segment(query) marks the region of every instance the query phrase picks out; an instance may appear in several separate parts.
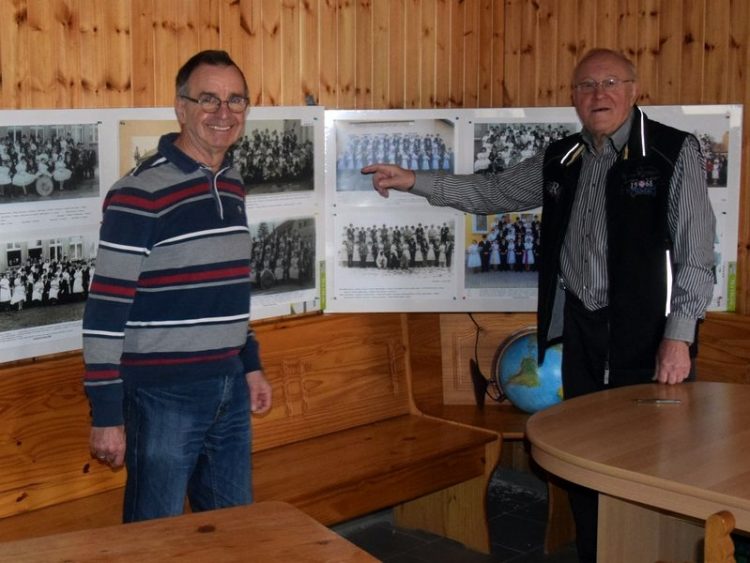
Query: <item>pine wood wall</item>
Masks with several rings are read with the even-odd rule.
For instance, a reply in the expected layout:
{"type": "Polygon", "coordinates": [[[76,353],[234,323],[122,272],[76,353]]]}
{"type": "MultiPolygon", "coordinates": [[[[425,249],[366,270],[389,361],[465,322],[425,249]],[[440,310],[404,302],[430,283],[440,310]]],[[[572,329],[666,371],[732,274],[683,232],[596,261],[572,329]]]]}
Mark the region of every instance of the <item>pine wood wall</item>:
{"type": "MultiPolygon", "coordinates": [[[[633,58],[640,69],[643,104],[747,103],[750,99],[749,69],[750,3],[746,0],[0,0],[0,107],[4,109],[163,106],[172,104],[174,76],[179,65],[195,51],[206,48],[226,48],[247,73],[254,105],[300,105],[310,99],[329,108],[405,108],[569,105],[569,75],[577,56],[592,46],[619,48],[633,58]]],[[[750,203],[743,188],[739,253],[738,308],[750,313],[750,281],[748,257],[750,203]]],[[[742,187],[747,188],[750,122],[748,110],[745,114],[742,187]]]]}

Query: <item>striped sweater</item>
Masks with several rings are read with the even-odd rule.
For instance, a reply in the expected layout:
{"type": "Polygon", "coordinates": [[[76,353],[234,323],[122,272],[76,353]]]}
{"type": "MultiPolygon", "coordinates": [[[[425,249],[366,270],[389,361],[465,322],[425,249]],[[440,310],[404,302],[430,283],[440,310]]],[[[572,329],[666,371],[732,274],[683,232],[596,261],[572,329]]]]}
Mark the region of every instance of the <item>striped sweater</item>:
{"type": "Polygon", "coordinates": [[[248,327],[250,303],[250,247],[242,181],[235,171],[226,165],[217,173],[189,158],[174,145],[177,133],[161,137],[158,152],[116,183],[105,197],[96,268],[83,318],[84,384],[91,406],[94,427],[122,425],[122,383],[145,385],[172,383],[241,371],[246,372],[260,369],[257,343],[248,327]]]}

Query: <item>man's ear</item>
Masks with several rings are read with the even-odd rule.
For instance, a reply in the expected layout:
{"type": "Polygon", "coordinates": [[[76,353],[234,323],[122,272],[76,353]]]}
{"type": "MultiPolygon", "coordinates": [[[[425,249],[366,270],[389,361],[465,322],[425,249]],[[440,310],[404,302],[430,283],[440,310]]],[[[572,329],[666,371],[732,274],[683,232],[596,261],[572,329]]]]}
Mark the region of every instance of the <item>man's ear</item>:
{"type": "Polygon", "coordinates": [[[184,124],[185,120],[185,100],[176,95],[174,105],[175,109],[175,113],[180,124],[184,124]]]}

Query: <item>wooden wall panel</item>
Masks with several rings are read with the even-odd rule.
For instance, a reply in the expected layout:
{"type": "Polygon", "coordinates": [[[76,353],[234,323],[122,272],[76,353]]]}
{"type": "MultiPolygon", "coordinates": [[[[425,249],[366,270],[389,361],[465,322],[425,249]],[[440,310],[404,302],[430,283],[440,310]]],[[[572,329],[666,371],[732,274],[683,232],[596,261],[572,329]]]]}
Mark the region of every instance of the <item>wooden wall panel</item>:
{"type": "Polygon", "coordinates": [[[319,0],[308,0],[301,3],[302,7],[300,18],[300,46],[301,50],[300,75],[300,83],[302,100],[310,99],[313,104],[318,102],[320,90],[320,70],[321,66],[320,35],[319,0]]]}
{"type": "Polygon", "coordinates": [[[301,38],[300,29],[300,0],[285,0],[281,4],[281,50],[282,72],[280,105],[305,105],[301,84],[301,49],[300,42],[301,38]]]}
{"type": "Polygon", "coordinates": [[[337,12],[337,55],[338,107],[345,109],[356,107],[355,83],[356,51],[355,47],[357,35],[356,30],[356,3],[352,0],[339,0],[337,12]]]}
{"type": "Polygon", "coordinates": [[[435,57],[434,64],[435,70],[434,107],[441,108],[450,107],[450,96],[451,48],[451,24],[449,4],[449,0],[436,0],[435,21],[435,57]]]}
{"type": "MultiPolygon", "coordinates": [[[[546,0],[540,3],[540,7],[538,11],[538,39],[536,47],[539,53],[547,53],[556,52],[558,43],[558,28],[559,2],[555,0],[546,0]]],[[[555,106],[559,95],[557,78],[559,67],[558,61],[553,57],[540,57],[536,71],[536,87],[535,105],[546,106],[555,106]]],[[[561,74],[570,74],[565,70],[559,69],[561,74]]]]}
{"type": "Polygon", "coordinates": [[[410,54],[404,58],[404,108],[421,108],[421,82],[422,44],[420,31],[421,23],[421,0],[405,0],[404,5],[404,26],[403,54],[410,54]]]}
{"type": "Polygon", "coordinates": [[[373,75],[373,55],[372,51],[373,43],[373,9],[371,0],[360,0],[356,11],[356,23],[355,98],[354,107],[373,107],[372,85],[373,75]]]}

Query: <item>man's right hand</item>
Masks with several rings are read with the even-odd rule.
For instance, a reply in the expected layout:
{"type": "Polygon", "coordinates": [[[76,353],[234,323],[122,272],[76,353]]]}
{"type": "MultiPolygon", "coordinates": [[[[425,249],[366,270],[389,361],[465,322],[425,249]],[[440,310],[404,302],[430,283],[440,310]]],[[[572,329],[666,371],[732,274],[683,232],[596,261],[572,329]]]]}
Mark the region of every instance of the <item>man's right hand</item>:
{"type": "Polygon", "coordinates": [[[101,462],[109,465],[113,468],[117,468],[123,466],[126,447],[124,426],[105,427],[92,427],[90,435],[90,449],[92,456],[101,462]]]}
{"type": "Polygon", "coordinates": [[[396,189],[400,191],[407,191],[413,187],[416,181],[416,175],[412,170],[408,170],[395,165],[381,163],[369,165],[361,169],[361,174],[373,174],[372,180],[374,189],[383,197],[388,198],[388,190],[392,189],[396,189]]]}

